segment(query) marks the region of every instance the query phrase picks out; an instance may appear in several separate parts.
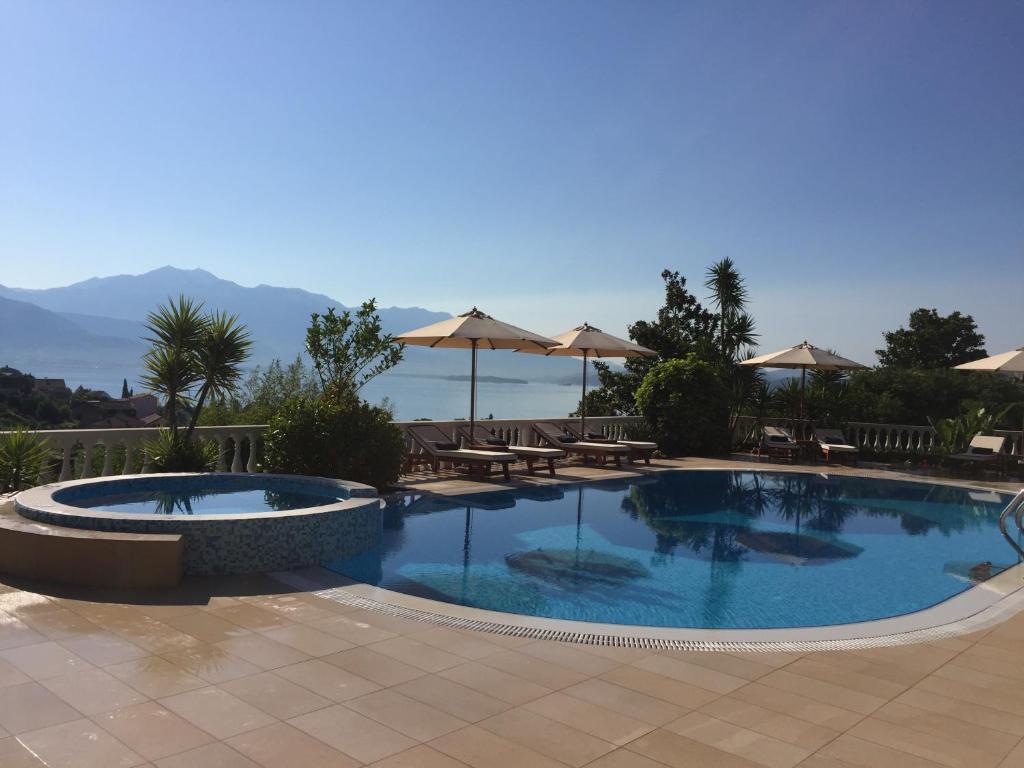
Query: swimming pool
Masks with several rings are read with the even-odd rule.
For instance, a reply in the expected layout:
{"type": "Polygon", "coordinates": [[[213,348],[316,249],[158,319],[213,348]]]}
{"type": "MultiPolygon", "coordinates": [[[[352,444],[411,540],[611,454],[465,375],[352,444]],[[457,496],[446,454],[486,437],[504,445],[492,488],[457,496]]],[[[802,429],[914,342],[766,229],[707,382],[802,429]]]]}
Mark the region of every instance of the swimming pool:
{"type": "Polygon", "coordinates": [[[407,496],[388,504],[380,546],[361,555],[324,564],[333,571],[392,591],[483,609],[559,619],[644,626],[740,629],[823,626],[881,619],[921,610],[955,595],[1018,561],[998,531],[998,516],[1010,495],[935,484],[807,473],[703,470],[665,472],[640,478],[467,495],[462,497],[407,496]]]}
{"type": "Polygon", "coordinates": [[[181,569],[185,575],[220,575],[276,571],[311,565],[329,557],[359,553],[380,543],[381,509],[375,489],[362,484],[335,479],[258,473],[175,473],[89,478],[44,485],[21,492],[15,499],[15,508],[20,516],[43,524],[105,532],[180,536],[182,542],[181,569]]]}

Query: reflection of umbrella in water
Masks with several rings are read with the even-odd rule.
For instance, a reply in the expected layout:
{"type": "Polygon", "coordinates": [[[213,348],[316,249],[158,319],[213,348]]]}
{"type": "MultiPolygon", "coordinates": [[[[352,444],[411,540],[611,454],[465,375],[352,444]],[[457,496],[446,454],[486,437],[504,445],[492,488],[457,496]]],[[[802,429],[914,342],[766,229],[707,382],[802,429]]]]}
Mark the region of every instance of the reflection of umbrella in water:
{"type": "Polygon", "coordinates": [[[841,545],[812,536],[773,531],[761,531],[749,529],[737,534],[736,541],[745,547],[762,555],[778,561],[795,565],[814,565],[836,560],[856,557],[864,550],[850,543],[841,545]]]}
{"type": "Polygon", "coordinates": [[[514,570],[562,587],[598,586],[618,586],[626,581],[649,576],[649,570],[639,561],[610,553],[587,550],[581,554],[579,550],[553,549],[542,549],[533,551],[513,553],[505,557],[506,564],[514,570]]]}

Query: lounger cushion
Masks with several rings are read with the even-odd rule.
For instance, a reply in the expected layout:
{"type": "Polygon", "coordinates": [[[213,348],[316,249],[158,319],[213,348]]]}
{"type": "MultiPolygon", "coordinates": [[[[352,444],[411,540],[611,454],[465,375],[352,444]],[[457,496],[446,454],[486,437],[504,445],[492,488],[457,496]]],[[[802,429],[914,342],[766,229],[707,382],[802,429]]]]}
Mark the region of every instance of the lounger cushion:
{"type": "Polygon", "coordinates": [[[565,452],[556,448],[550,448],[527,446],[508,446],[509,451],[519,456],[529,456],[539,458],[561,458],[565,456],[565,452]]]}
{"type": "Polygon", "coordinates": [[[573,444],[578,442],[577,438],[570,436],[563,435],[558,437],[559,442],[566,444],[573,444]]]}
{"type": "Polygon", "coordinates": [[[994,454],[993,449],[988,447],[972,447],[967,452],[973,455],[990,455],[994,454]]]}
{"type": "Polygon", "coordinates": [[[601,451],[609,453],[628,453],[630,448],[626,445],[617,443],[609,443],[605,442],[601,443],[581,441],[576,441],[572,448],[579,449],[587,449],[601,451]]]}
{"type": "Polygon", "coordinates": [[[498,447],[507,447],[508,444],[507,441],[497,438],[487,438],[485,441],[486,444],[498,447]]]}
{"type": "Polygon", "coordinates": [[[455,442],[450,442],[432,441],[432,445],[438,450],[443,451],[452,451],[457,450],[459,446],[455,442]]]}
{"type": "Polygon", "coordinates": [[[516,461],[517,457],[511,453],[492,451],[465,449],[458,449],[456,450],[437,450],[436,456],[444,459],[489,461],[499,463],[516,461]]]}
{"type": "Polygon", "coordinates": [[[856,453],[860,451],[856,447],[844,444],[822,444],[822,449],[827,452],[837,452],[856,453]]]}
{"type": "Polygon", "coordinates": [[[791,445],[795,441],[792,441],[789,437],[782,435],[766,435],[767,442],[775,444],[791,445]]]}
{"type": "Polygon", "coordinates": [[[625,440],[619,440],[618,444],[624,445],[632,448],[644,450],[653,450],[658,448],[658,444],[654,442],[625,440]]]}

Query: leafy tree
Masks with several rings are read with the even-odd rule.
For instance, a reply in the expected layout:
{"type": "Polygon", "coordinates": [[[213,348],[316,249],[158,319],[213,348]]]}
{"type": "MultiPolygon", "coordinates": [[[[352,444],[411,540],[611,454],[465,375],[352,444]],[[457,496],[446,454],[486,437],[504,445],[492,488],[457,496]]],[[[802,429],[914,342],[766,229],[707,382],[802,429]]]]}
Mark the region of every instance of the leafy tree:
{"type": "Polygon", "coordinates": [[[325,315],[313,314],[307,332],[306,349],[312,360],[324,393],[339,399],[355,393],[370,380],[398,364],[403,357],[404,345],[396,342],[393,335],[384,333],[374,299],[363,303],[354,315],[346,309],[340,315],[331,307],[325,315]]]}
{"type": "Polygon", "coordinates": [[[300,396],[316,397],[320,392],[318,380],[314,373],[298,355],[290,365],[284,366],[278,358],[265,367],[255,366],[235,393],[214,401],[203,410],[200,423],[204,425],[245,424],[266,424],[289,399],[300,396]]]}
{"type": "Polygon", "coordinates": [[[848,380],[845,410],[848,420],[883,423],[923,425],[939,419],[956,417],[967,409],[985,408],[988,413],[1001,414],[1009,405],[1014,407],[997,423],[996,428],[1019,428],[1024,404],[1024,383],[1011,377],[983,372],[930,369],[876,368],[852,373],[848,380]]]}
{"type": "Polygon", "coordinates": [[[730,411],[730,391],[719,366],[701,359],[693,352],[684,357],[657,363],[646,375],[636,395],[637,408],[647,422],[660,447],[670,455],[701,455],[722,453],[728,450],[730,441],[729,419],[730,411]]]}
{"type": "Polygon", "coordinates": [[[912,312],[909,319],[908,328],[901,328],[884,334],[886,345],[885,349],[876,350],[880,364],[884,367],[925,369],[949,368],[987,355],[984,345],[984,336],[977,331],[977,326],[972,316],[964,315],[957,311],[947,316],[940,316],[936,309],[919,308],[912,312]]]}
{"type": "Polygon", "coordinates": [[[601,415],[632,414],[636,412],[636,393],[645,376],[658,361],[682,357],[699,349],[707,356],[716,325],[715,315],[704,308],[686,287],[686,279],[677,272],[665,270],[660,274],[665,284],[665,303],[658,311],[656,321],[639,320],[628,327],[629,335],[636,343],[658,352],[658,358],[628,358],[624,364],[625,371],[613,370],[609,365],[599,362],[594,363],[601,387],[588,393],[587,414],[601,415]]]}
{"type": "Polygon", "coordinates": [[[263,467],[266,471],[339,478],[370,484],[382,491],[397,482],[405,455],[405,439],[400,429],[392,423],[392,414],[388,409],[366,403],[351,392],[339,397],[315,397],[301,396],[290,399],[271,420],[265,440],[263,467]]]}

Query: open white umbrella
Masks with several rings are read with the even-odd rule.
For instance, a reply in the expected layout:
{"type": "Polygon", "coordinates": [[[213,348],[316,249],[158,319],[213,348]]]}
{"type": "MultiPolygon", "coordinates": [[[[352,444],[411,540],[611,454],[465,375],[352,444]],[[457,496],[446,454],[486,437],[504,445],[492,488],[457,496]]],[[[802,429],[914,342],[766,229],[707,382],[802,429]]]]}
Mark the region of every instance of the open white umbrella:
{"type": "MultiPolygon", "coordinates": [[[[1024,346],[1014,350],[954,366],[954,369],[965,370],[1011,373],[1024,373],[1024,346]]],[[[1021,453],[1024,453],[1024,423],[1022,423],[1022,432],[1021,453]]]]}
{"type": "Polygon", "coordinates": [[[815,370],[835,371],[863,369],[867,366],[845,358],[823,349],[814,346],[805,341],[802,344],[742,361],[741,365],[759,367],[797,369],[801,369],[800,402],[800,418],[803,419],[806,372],[808,368],[815,370]]]}
{"type": "Polygon", "coordinates": [[[657,356],[656,352],[627,340],[616,337],[590,325],[586,321],[583,325],[553,337],[557,345],[547,349],[531,348],[521,348],[516,351],[553,356],[581,356],[583,360],[583,377],[580,428],[582,434],[586,435],[585,427],[586,407],[585,399],[587,387],[587,367],[588,357],[607,358],[648,357],[657,356]]]}
{"type": "Polygon", "coordinates": [[[497,320],[475,308],[456,317],[398,335],[396,340],[406,344],[439,348],[472,349],[470,407],[470,434],[474,434],[476,406],[476,374],[477,348],[482,347],[488,349],[509,349],[534,348],[541,351],[558,346],[558,342],[497,320]]]}

